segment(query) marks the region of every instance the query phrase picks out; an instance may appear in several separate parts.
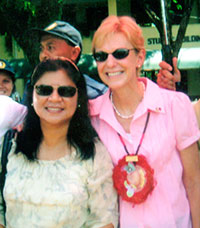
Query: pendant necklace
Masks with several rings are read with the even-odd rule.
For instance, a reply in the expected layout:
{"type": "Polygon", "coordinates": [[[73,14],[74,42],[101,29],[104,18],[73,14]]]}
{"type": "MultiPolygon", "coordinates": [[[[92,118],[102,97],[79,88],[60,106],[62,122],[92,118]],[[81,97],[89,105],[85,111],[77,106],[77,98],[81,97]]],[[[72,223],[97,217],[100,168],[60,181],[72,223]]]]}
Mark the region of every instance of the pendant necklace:
{"type": "Polygon", "coordinates": [[[118,164],[114,167],[112,176],[113,178],[114,186],[119,194],[123,200],[127,201],[133,204],[133,205],[142,203],[146,200],[148,196],[153,190],[155,185],[154,176],[154,170],[150,166],[147,161],[146,157],[143,155],[138,155],[140,147],[141,147],[147,127],[149,120],[150,115],[150,111],[148,111],[146,120],[145,124],[140,141],[135,154],[130,154],[127,148],[121,135],[118,133],[119,138],[122,144],[127,155],[126,155],[118,161],[118,164]]]}
{"type": "Polygon", "coordinates": [[[113,107],[115,111],[118,116],[124,119],[128,119],[133,117],[134,115],[134,113],[129,115],[123,115],[119,112],[114,104],[113,99],[112,93],[111,91],[110,98],[111,102],[113,107]]]}
{"type": "MultiPolygon", "coordinates": [[[[134,113],[133,113],[129,115],[124,115],[119,112],[115,105],[113,101],[113,96],[111,91],[110,98],[113,108],[118,116],[124,119],[129,119],[133,117],[134,115],[134,113]]],[[[141,84],[143,89],[143,93],[145,89],[145,86],[143,82],[141,82],[141,84]]]]}

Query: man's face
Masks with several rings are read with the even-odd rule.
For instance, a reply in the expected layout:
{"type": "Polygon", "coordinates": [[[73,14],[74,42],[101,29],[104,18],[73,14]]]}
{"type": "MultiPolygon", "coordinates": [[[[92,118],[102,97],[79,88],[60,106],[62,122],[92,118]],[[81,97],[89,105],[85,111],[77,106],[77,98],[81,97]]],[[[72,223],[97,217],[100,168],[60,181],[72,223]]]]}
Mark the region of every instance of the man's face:
{"type": "Polygon", "coordinates": [[[68,58],[74,61],[76,60],[77,56],[77,50],[76,52],[77,47],[75,47],[68,45],[66,41],[64,39],[58,38],[54,36],[50,35],[43,35],[40,42],[40,52],[39,56],[40,62],[50,58],[61,57],[61,56],[64,57],[68,58]]]}

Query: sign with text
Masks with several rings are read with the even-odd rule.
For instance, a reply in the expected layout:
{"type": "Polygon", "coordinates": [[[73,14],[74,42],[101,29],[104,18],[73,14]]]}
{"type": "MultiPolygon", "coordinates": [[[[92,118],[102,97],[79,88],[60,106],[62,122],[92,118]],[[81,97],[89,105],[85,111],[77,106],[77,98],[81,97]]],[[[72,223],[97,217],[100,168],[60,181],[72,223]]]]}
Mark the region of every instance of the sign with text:
{"type": "MultiPolygon", "coordinates": [[[[194,47],[200,47],[200,24],[189,24],[187,28],[185,36],[183,42],[182,46],[183,48],[194,47]]],[[[145,45],[146,49],[160,50],[161,48],[161,43],[160,36],[156,28],[154,27],[142,27],[144,38],[145,36],[145,45]]],[[[173,26],[172,31],[174,41],[175,40],[178,30],[179,26],[173,26]]]]}

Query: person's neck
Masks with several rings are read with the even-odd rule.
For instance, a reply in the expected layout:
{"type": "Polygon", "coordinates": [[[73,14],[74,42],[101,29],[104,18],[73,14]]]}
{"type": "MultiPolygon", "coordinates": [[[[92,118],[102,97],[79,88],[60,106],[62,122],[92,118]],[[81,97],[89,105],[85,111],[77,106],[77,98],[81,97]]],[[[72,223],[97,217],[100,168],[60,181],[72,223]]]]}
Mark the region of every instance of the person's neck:
{"type": "Polygon", "coordinates": [[[67,128],[64,123],[63,125],[59,127],[51,126],[48,127],[43,125],[41,127],[43,135],[43,138],[39,148],[38,158],[42,160],[55,160],[66,155],[66,154],[70,152],[70,150],[69,146],[67,142],[67,136],[68,128],[67,128]]]}
{"type": "Polygon", "coordinates": [[[144,86],[143,82],[136,81],[138,82],[134,85],[129,85],[128,87],[111,91],[111,93],[113,105],[117,110],[118,112],[124,116],[130,116],[134,114],[137,107],[142,100],[144,95],[145,86],[144,86]]]}

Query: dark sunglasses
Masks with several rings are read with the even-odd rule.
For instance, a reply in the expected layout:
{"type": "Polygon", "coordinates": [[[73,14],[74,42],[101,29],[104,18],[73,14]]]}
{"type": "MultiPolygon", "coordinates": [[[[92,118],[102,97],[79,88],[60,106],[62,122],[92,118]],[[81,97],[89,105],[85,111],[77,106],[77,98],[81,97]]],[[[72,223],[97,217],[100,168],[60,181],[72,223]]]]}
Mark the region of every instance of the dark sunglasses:
{"type": "MultiPolygon", "coordinates": [[[[70,86],[61,86],[57,88],[57,93],[58,91],[59,96],[64,97],[73,97],[75,94],[77,90],[77,88],[70,86]]],[[[54,89],[52,86],[48,85],[37,85],[35,86],[36,92],[37,94],[41,96],[48,96],[52,94],[54,89]]]]}
{"type": "Polygon", "coordinates": [[[109,54],[110,54],[115,58],[119,60],[122,59],[126,58],[129,54],[129,52],[132,50],[136,50],[134,51],[138,52],[138,50],[134,48],[130,49],[122,48],[121,49],[117,49],[113,52],[111,53],[107,53],[102,51],[98,52],[94,52],[93,55],[94,59],[98,62],[102,62],[106,61],[106,58],[107,60],[109,54]]]}

